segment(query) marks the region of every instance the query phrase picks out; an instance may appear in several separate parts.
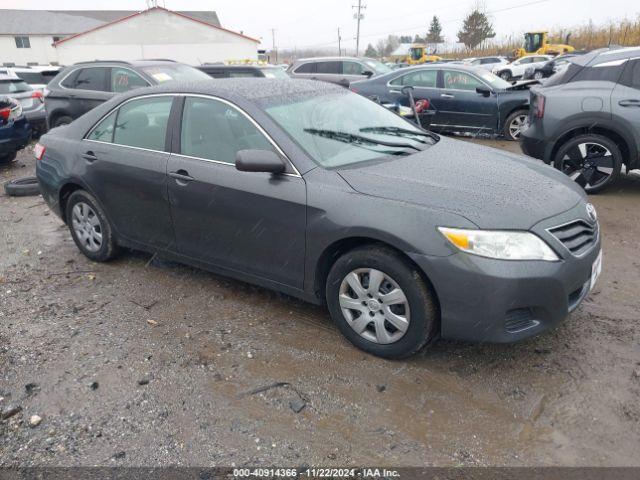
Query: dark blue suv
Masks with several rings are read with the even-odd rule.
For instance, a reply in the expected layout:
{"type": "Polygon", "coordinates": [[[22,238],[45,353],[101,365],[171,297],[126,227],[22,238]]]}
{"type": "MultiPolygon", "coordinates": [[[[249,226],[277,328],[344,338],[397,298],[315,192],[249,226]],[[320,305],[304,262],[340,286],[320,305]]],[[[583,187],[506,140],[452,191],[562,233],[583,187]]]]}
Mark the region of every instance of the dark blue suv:
{"type": "Polygon", "coordinates": [[[22,107],[17,101],[8,97],[4,97],[0,96],[0,164],[10,162],[14,160],[18,151],[27,145],[31,137],[32,129],[22,112],[22,107]]]}

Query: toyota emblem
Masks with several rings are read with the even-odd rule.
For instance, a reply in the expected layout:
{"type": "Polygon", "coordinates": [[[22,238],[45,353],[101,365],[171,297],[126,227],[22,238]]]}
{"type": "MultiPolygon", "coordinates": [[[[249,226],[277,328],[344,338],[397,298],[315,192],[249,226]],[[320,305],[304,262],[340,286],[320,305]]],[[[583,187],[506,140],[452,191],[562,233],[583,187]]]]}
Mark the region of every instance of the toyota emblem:
{"type": "Polygon", "coordinates": [[[590,203],[589,202],[586,206],[587,215],[592,222],[596,222],[597,220],[597,213],[595,207],[590,203]]]}

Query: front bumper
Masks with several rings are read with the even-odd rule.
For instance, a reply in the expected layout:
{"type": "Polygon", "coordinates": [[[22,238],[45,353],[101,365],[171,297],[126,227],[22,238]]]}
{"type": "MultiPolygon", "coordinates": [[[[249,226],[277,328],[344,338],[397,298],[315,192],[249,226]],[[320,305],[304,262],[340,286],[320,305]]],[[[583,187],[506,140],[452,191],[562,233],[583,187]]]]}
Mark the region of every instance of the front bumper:
{"type": "Polygon", "coordinates": [[[557,325],[576,309],[590,291],[593,265],[601,251],[601,241],[599,235],[588,251],[579,257],[573,255],[558,242],[554,243],[546,229],[560,223],[547,220],[538,229],[532,229],[549,243],[562,259],[556,262],[536,261],[509,261],[490,259],[459,252],[447,257],[433,257],[417,254],[410,254],[411,258],[420,266],[431,281],[438,297],[441,317],[441,337],[447,339],[480,342],[507,343],[521,340],[536,335],[557,325]]]}

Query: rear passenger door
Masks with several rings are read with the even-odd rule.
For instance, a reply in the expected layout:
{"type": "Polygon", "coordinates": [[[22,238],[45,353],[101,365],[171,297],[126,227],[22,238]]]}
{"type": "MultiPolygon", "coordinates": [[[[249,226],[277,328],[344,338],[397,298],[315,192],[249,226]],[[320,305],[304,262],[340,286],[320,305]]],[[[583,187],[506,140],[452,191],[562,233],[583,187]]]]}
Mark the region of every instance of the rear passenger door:
{"type": "Polygon", "coordinates": [[[67,95],[72,112],[72,115],[76,118],[94,108],[114,96],[110,91],[109,83],[110,67],[85,67],[71,73],[61,84],[65,88],[68,90],[67,95]]]}
{"type": "Polygon", "coordinates": [[[77,161],[84,170],[83,175],[92,191],[99,199],[119,234],[129,241],[161,250],[175,250],[175,243],[167,195],[166,169],[169,156],[167,138],[167,130],[173,99],[169,94],[139,98],[127,101],[97,124],[82,142],[77,161]]]}
{"type": "Polygon", "coordinates": [[[306,221],[306,189],[304,181],[290,165],[287,174],[274,175],[268,173],[239,171],[234,167],[237,151],[247,149],[269,150],[283,155],[248,116],[230,103],[218,99],[201,97],[185,97],[180,130],[174,137],[173,151],[168,164],[169,196],[179,252],[187,257],[215,266],[269,280],[300,289],[303,283],[306,221]]]}
{"type": "Polygon", "coordinates": [[[342,63],[338,61],[320,61],[315,63],[315,74],[310,77],[313,79],[317,79],[317,80],[340,84],[340,82],[345,80],[342,77],[342,63]]]}
{"type": "Polygon", "coordinates": [[[428,69],[420,70],[405,74],[389,82],[388,87],[389,97],[394,101],[396,101],[405,106],[409,106],[409,100],[408,96],[402,93],[402,88],[406,86],[410,86],[414,87],[413,93],[415,100],[427,99],[430,104],[430,110],[435,110],[435,114],[428,119],[430,123],[434,124],[438,123],[437,95],[439,94],[437,87],[438,69],[428,69]]]}

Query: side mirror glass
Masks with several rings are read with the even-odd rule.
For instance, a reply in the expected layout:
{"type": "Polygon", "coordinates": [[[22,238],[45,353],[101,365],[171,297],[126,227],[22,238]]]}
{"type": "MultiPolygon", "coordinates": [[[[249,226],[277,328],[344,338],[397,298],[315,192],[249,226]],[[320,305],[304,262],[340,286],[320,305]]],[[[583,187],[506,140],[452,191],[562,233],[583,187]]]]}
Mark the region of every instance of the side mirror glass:
{"type": "Polygon", "coordinates": [[[237,152],[235,165],[237,170],[247,172],[263,172],[275,174],[280,174],[285,172],[286,168],[282,158],[272,151],[268,150],[259,150],[241,150],[237,152]]]}

